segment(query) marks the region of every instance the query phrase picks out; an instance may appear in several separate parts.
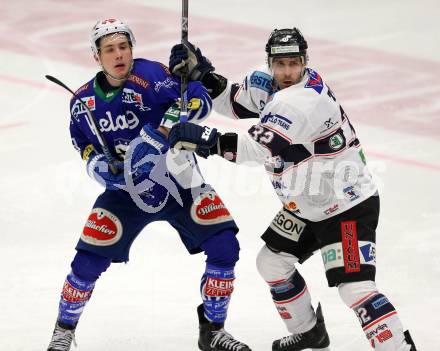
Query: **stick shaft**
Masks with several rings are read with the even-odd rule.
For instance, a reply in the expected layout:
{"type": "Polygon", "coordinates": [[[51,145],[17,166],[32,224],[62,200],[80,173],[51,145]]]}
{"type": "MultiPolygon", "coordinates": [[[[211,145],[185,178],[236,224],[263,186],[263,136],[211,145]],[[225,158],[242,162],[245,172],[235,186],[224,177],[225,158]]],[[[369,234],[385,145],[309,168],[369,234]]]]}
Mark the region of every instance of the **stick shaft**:
{"type": "MultiPolygon", "coordinates": [[[[181,100],[180,121],[185,123],[188,119],[188,106],[187,108],[188,100],[187,96],[188,78],[188,74],[187,72],[181,76],[181,100]]],[[[188,13],[189,9],[188,2],[190,0],[182,0],[182,5],[181,28],[181,43],[184,44],[188,41],[188,13]]]]}

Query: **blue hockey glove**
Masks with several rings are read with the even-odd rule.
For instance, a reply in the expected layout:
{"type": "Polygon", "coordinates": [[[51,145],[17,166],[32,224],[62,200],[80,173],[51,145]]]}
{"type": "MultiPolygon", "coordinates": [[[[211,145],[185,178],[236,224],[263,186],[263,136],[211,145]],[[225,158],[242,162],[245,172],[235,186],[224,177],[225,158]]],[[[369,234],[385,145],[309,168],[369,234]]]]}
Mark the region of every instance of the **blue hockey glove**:
{"type": "Polygon", "coordinates": [[[158,158],[152,156],[164,155],[169,150],[169,143],[165,136],[159,131],[147,123],[142,129],[140,133],[140,137],[135,139],[129,144],[132,149],[130,164],[132,170],[142,173],[149,173],[154,166],[154,162],[153,160],[158,158]]]}
{"type": "Polygon", "coordinates": [[[217,153],[215,149],[214,153],[209,149],[216,148],[220,134],[216,128],[212,128],[205,126],[201,126],[191,123],[179,123],[174,125],[170,131],[168,139],[171,147],[180,150],[184,150],[191,151],[204,158],[217,153]]]}
{"type": "Polygon", "coordinates": [[[123,162],[117,161],[115,164],[118,170],[118,174],[113,174],[110,169],[109,164],[104,154],[97,154],[94,156],[89,158],[87,162],[87,172],[90,177],[94,179],[109,190],[119,190],[124,184],[123,162]]]}
{"type": "Polygon", "coordinates": [[[166,165],[166,157],[165,155],[169,148],[169,144],[165,136],[160,132],[152,127],[151,125],[147,124],[142,129],[139,137],[135,139],[131,142],[127,151],[125,160],[127,169],[130,169],[126,190],[133,196],[139,196],[145,204],[149,205],[150,211],[161,210],[168,195],[168,190],[176,188],[169,174],[166,165]]]}
{"type": "Polygon", "coordinates": [[[175,75],[181,76],[187,73],[190,80],[195,81],[201,81],[206,74],[215,70],[214,66],[211,63],[206,57],[202,55],[201,50],[189,42],[186,44],[177,44],[172,47],[169,62],[169,68],[175,75]]]}

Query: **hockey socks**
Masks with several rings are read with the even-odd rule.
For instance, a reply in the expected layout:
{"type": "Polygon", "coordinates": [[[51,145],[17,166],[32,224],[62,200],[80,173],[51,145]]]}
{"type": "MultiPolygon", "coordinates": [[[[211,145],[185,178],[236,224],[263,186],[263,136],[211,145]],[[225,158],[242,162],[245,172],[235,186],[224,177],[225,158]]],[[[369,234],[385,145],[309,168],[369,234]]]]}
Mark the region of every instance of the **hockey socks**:
{"type": "Polygon", "coordinates": [[[228,307],[229,305],[231,295],[233,291],[233,283],[235,278],[234,271],[234,267],[227,268],[221,267],[217,267],[207,263],[205,272],[201,280],[201,295],[203,300],[205,317],[211,322],[222,323],[226,320],[228,307]]]}
{"type": "Polygon", "coordinates": [[[95,283],[100,276],[111,264],[111,259],[92,253],[80,250],[76,254],[71,264],[72,270],[67,277],[64,283],[59,305],[58,322],[66,326],[75,327],[88,300],[90,299],[95,283]]]}
{"type": "Polygon", "coordinates": [[[304,280],[296,269],[292,276],[286,280],[268,281],[273,301],[278,312],[285,323],[289,332],[293,334],[303,333],[312,329],[315,325],[317,320],[313,309],[311,305],[311,297],[304,280]]]}
{"type": "Polygon", "coordinates": [[[90,299],[95,283],[82,280],[76,276],[71,272],[66,278],[61,295],[59,306],[59,310],[58,321],[64,325],[75,327],[88,300],[90,299]]]}
{"type": "Polygon", "coordinates": [[[378,351],[411,351],[411,345],[406,342],[402,324],[393,305],[389,302],[388,298],[378,292],[372,296],[368,296],[367,299],[363,299],[351,306],[358,317],[362,327],[372,347],[378,351]]]}

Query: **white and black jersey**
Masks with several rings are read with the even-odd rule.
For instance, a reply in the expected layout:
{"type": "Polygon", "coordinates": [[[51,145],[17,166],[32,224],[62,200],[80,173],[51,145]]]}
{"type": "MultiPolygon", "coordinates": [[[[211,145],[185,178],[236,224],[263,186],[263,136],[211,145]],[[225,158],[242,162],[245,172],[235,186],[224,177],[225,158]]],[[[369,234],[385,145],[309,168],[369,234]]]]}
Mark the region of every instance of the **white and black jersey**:
{"type": "Polygon", "coordinates": [[[366,165],[360,143],[348,118],[335,96],[317,72],[307,68],[301,82],[282,90],[278,90],[267,67],[249,74],[241,85],[228,84],[228,89],[214,100],[214,109],[220,113],[240,118],[240,108],[259,115],[259,122],[250,128],[247,134],[238,136],[236,163],[255,163],[263,164],[271,178],[273,187],[286,208],[300,217],[313,221],[320,221],[347,210],[376,193],[377,188],[366,165]]]}

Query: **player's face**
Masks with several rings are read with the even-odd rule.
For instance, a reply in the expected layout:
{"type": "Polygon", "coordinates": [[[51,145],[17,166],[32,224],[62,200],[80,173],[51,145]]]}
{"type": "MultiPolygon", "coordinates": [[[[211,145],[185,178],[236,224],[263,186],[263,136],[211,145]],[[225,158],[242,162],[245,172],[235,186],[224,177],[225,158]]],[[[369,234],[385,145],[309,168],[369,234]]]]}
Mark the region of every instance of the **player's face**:
{"type": "Polygon", "coordinates": [[[273,75],[279,86],[282,89],[286,88],[297,83],[301,80],[303,70],[305,67],[302,62],[301,57],[287,57],[285,58],[273,58],[272,65],[273,75]]]}
{"type": "Polygon", "coordinates": [[[99,58],[102,66],[111,76],[122,79],[126,77],[131,67],[133,57],[131,48],[127,38],[124,34],[116,34],[108,35],[102,38],[100,42],[100,47],[99,58]]]}

